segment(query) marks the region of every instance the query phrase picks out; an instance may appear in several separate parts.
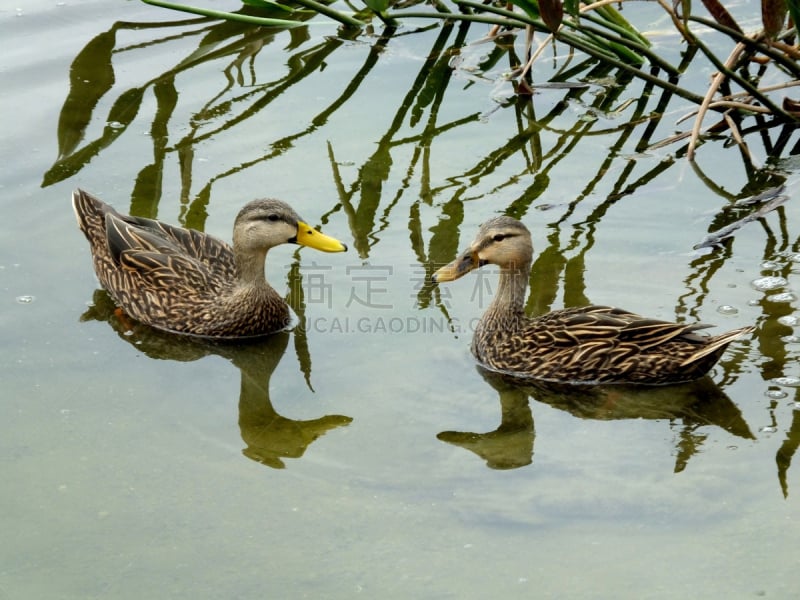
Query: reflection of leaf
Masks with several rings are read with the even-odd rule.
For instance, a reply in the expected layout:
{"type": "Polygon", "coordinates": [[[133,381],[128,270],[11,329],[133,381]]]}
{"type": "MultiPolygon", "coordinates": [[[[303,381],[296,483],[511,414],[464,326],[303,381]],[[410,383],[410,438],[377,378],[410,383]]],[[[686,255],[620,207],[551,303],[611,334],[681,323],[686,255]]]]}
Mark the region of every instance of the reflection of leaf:
{"type": "Polygon", "coordinates": [[[90,41],[76,57],[70,68],[70,89],[60,114],[58,128],[59,157],[63,157],[72,153],[83,138],[85,130],[91,120],[93,110],[99,101],[113,86],[115,78],[111,60],[111,53],[115,45],[115,31],[111,30],[100,34],[90,41]]]}
{"type": "Polygon", "coordinates": [[[79,171],[97,154],[122,134],[138,112],[145,88],[133,88],[121,94],[109,111],[107,123],[100,138],[91,142],[79,150],[65,155],[57,161],[44,175],[42,186],[45,187],[66,179],[79,171]]]}
{"type": "Polygon", "coordinates": [[[800,446],[800,412],[794,411],[792,424],[786,434],[786,438],[777,452],[776,457],[776,461],[778,468],[778,477],[784,497],[788,497],[788,487],[787,474],[791,465],[792,459],[800,446]]]}
{"type": "Polygon", "coordinates": [[[46,187],[61,181],[70,177],[81,170],[88,162],[104,148],[111,144],[122,132],[122,130],[109,127],[106,127],[102,136],[98,139],[88,144],[79,150],[59,160],[44,174],[43,178],[42,187],[46,187]]]}
{"type": "Polygon", "coordinates": [[[291,264],[287,276],[287,282],[289,290],[286,300],[298,318],[298,325],[295,329],[294,345],[300,369],[303,374],[309,390],[314,391],[311,382],[311,358],[307,336],[308,328],[306,313],[305,291],[303,287],[303,276],[300,270],[299,259],[296,258],[291,264]]]}
{"type": "Polygon", "coordinates": [[[108,118],[107,122],[118,128],[123,129],[131,123],[137,114],[140,107],[144,92],[144,88],[132,88],[122,93],[114,103],[109,112],[108,118]]]}
{"type": "Polygon", "coordinates": [[[411,126],[415,126],[423,115],[424,111],[445,88],[451,74],[448,57],[443,55],[430,71],[423,87],[418,94],[417,100],[413,108],[410,122],[411,126]]]}

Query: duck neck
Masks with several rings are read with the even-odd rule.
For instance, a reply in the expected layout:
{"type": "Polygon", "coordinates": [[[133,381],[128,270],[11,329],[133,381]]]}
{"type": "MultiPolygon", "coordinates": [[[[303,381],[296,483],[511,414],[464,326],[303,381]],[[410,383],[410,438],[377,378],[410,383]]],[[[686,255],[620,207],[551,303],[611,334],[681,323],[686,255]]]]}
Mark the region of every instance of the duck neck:
{"type": "Polygon", "coordinates": [[[510,329],[519,324],[524,318],[524,306],[525,294],[528,284],[528,274],[530,270],[530,263],[506,267],[501,270],[496,294],[482,319],[485,322],[503,320],[502,330],[510,329]]]}
{"type": "Polygon", "coordinates": [[[240,287],[257,288],[269,287],[266,280],[265,273],[266,250],[259,250],[255,252],[244,253],[238,249],[234,248],[237,276],[240,287]]]}

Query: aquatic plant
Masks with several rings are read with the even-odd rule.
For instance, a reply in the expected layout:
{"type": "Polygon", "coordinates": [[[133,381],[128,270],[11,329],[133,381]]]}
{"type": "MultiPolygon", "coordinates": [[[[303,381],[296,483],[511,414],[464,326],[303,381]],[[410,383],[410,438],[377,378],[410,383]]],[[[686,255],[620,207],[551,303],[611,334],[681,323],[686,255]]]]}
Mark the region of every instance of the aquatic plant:
{"type": "MultiPolygon", "coordinates": [[[[756,117],[756,129],[781,124],[800,125],[800,101],[787,96],[776,98],[776,94],[800,83],[800,48],[797,43],[797,22],[800,17],[800,0],[761,0],[761,27],[748,33],[736,18],[717,0],[701,0],[710,17],[699,14],[691,0],[657,2],[686,46],[678,61],[668,56],[669,50],[656,51],[650,38],[658,34],[641,33],[613,5],[622,6],[624,0],[601,0],[586,5],[574,0],[510,0],[506,2],[477,2],[473,0],[433,0],[429,3],[420,1],[363,0],[363,6],[346,13],[316,0],[295,0],[288,4],[270,0],[245,0],[246,6],[256,12],[263,10],[284,12],[288,16],[310,11],[338,21],[346,28],[364,28],[376,17],[388,26],[414,21],[478,22],[492,25],[485,40],[499,40],[510,31],[525,30],[525,61],[509,72],[519,94],[532,94],[536,87],[532,75],[533,66],[550,46],[556,56],[564,45],[570,54],[578,52],[698,105],[691,130],[677,135],[673,141],[689,138],[687,157],[692,159],[703,132],[703,122],[710,111],[718,113],[722,119],[705,129],[705,133],[715,134],[727,129],[746,153],[743,118],[756,117]],[[686,87],[681,76],[694,61],[698,52],[717,70],[706,90],[696,90],[686,87]],[[725,59],[714,46],[724,46],[715,40],[720,36],[733,46],[725,59]],[[545,34],[544,38],[533,48],[536,33],[545,34]],[[774,83],[776,70],[782,80],[774,83]]],[[[228,12],[153,0],[142,0],[149,4],[213,18],[244,22],[264,26],[290,27],[300,25],[298,21],[261,16],[250,11],[228,12]]],[[[626,0],[626,8],[638,0],[626,0]]]]}

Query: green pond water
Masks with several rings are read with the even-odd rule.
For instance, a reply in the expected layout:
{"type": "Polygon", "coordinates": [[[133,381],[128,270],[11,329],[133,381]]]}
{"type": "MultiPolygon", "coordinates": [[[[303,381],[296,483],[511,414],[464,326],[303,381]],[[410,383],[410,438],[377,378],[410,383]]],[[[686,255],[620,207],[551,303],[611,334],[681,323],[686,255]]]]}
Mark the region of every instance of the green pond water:
{"type": "MultiPolygon", "coordinates": [[[[292,31],[222,24],[131,2],[36,2],[1,9],[0,108],[0,287],[2,291],[0,393],[0,598],[791,598],[800,588],[800,458],[800,235],[798,131],[790,132],[781,159],[767,163],[761,137],[748,138],[756,170],[747,167],[738,148],[719,139],[701,146],[695,166],[682,157],[680,143],[647,149],[685,126],[675,124],[692,106],[676,99],[657,108],[668,115],[651,122],[660,93],[590,66],[571,77],[587,89],[543,89],[530,98],[517,98],[501,75],[510,68],[507,56],[492,64],[494,44],[478,43],[487,28],[406,25],[392,38],[381,38],[379,26],[348,36],[322,17],[292,31]],[[306,221],[350,245],[348,253],[331,255],[284,245],[270,252],[266,275],[298,315],[295,329],[254,344],[220,346],[179,339],[119,320],[93,273],[88,246],[76,226],[69,195],[80,186],[121,210],[207,231],[227,240],[238,208],[253,197],[274,196],[288,201],[306,221]],[[610,304],[661,319],[712,322],[716,332],[752,324],[757,331],[734,342],[706,381],[673,388],[566,392],[506,387],[477,370],[469,351],[472,327],[492,296],[497,277],[489,270],[434,289],[428,276],[471,241],[480,223],[499,213],[521,218],[534,233],[531,314],[585,303],[610,304]],[[698,247],[705,237],[750,213],[735,202],[780,185],[789,200],[739,228],[720,246],[698,247]]],[[[544,81],[559,66],[545,60],[538,75],[544,81]]]]}

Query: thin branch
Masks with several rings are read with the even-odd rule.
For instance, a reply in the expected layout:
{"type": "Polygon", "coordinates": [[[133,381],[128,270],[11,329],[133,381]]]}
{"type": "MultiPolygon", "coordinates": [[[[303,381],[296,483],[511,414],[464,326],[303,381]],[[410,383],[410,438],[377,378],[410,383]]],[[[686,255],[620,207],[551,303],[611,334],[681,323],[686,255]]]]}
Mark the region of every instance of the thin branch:
{"type": "MultiPolygon", "coordinates": [[[[800,67],[795,59],[793,60],[780,52],[776,51],[769,45],[759,40],[758,36],[752,37],[743,34],[705,18],[693,16],[689,16],[688,19],[714,29],[729,36],[734,40],[744,44],[752,51],[766,55],[792,72],[796,77],[800,77],[800,67]]],[[[782,47],[787,45],[781,44],[782,47]]]]}
{"type": "MultiPolygon", "coordinates": [[[[726,74],[721,70],[715,74],[707,92],[699,108],[698,113],[693,126],[687,152],[687,159],[690,161],[694,160],[694,153],[700,134],[703,119],[711,103],[713,98],[720,86],[726,78],[726,74]]],[[[724,65],[729,69],[736,61],[745,48],[744,44],[738,43],[724,65]]]]}
{"type": "Polygon", "coordinates": [[[712,63],[720,71],[724,72],[727,78],[731,79],[739,85],[771,110],[774,114],[779,115],[786,121],[792,122],[797,120],[795,118],[784,111],[766,96],[759,92],[758,88],[748,80],[741,76],[721,62],[713,52],[703,43],[699,40],[695,40],[695,44],[712,63]]]}
{"type": "Polygon", "coordinates": [[[709,106],[709,108],[726,108],[735,109],[748,112],[767,114],[771,114],[771,111],[767,108],[762,106],[754,105],[743,102],[739,102],[724,100],[712,102],[709,106]]]}
{"type": "Polygon", "coordinates": [[[728,111],[723,114],[725,120],[729,127],[732,135],[734,139],[751,164],[755,164],[750,153],[749,149],[744,141],[737,125],[734,121],[728,111]]]}

